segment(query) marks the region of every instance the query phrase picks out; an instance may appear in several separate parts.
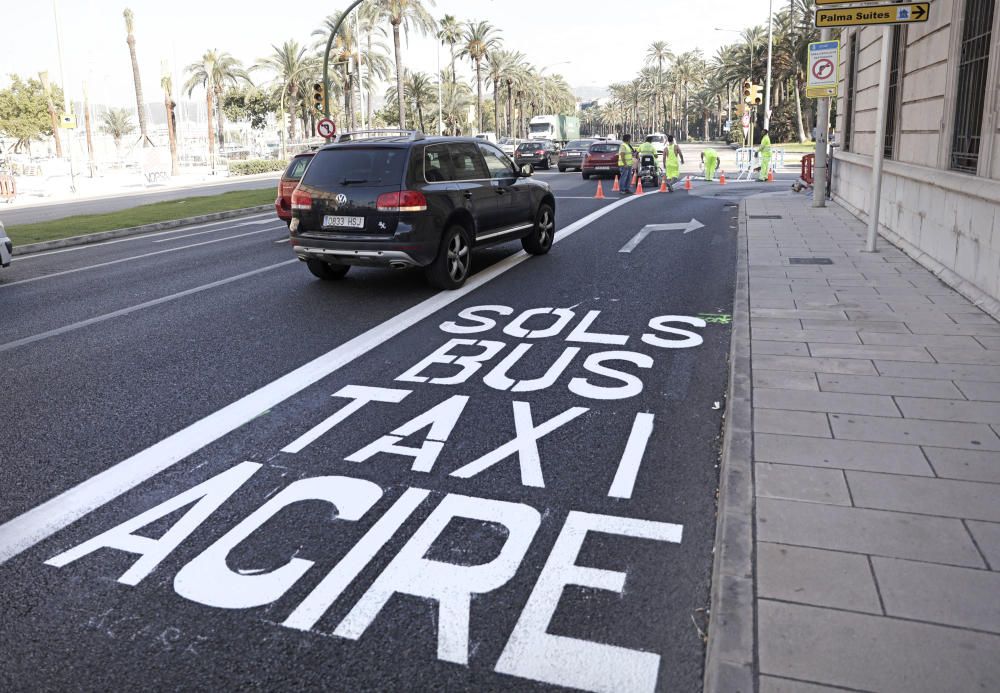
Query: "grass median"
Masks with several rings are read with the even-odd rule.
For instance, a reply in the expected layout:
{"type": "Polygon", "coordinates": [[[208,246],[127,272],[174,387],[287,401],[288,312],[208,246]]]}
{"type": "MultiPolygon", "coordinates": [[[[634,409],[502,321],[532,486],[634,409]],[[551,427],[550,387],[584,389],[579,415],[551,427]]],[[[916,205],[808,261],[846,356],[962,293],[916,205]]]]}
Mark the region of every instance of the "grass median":
{"type": "Polygon", "coordinates": [[[15,245],[54,240],[75,236],[186,218],[208,214],[269,204],[273,203],[276,194],[273,188],[226,192],[216,195],[191,197],[142,205],[110,213],[70,216],[59,219],[29,224],[14,225],[6,228],[7,233],[15,245]]]}

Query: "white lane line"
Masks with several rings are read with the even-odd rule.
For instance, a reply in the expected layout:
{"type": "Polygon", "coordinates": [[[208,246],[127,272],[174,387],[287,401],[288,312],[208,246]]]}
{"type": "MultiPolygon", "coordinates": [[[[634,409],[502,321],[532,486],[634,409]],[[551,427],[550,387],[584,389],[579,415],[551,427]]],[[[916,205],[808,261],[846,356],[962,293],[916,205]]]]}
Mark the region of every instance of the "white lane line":
{"type": "Polygon", "coordinates": [[[258,234],[275,229],[263,229],[212,240],[138,255],[53,273],[7,283],[0,285],[0,289],[6,288],[22,284],[45,280],[79,272],[159,255],[163,254],[244,237],[258,234]]]}
{"type": "Polygon", "coordinates": [[[276,244],[286,243],[290,241],[290,238],[286,238],[282,239],[274,241],[275,245],[276,244]]]}
{"type": "MultiPolygon", "coordinates": [[[[240,427],[251,420],[354,361],[411,327],[488,283],[529,258],[526,252],[518,251],[470,278],[462,288],[452,291],[442,291],[249,394],[24,513],[0,525],[0,565],[84,516],[240,427]]],[[[585,216],[558,233],[553,242],[558,243],[610,212],[639,198],[630,196],[585,216]]]]}
{"type": "MultiPolygon", "coordinates": [[[[174,229],[158,232],[143,234],[117,239],[86,244],[72,247],[17,256],[19,263],[29,260],[44,258],[55,254],[59,254],[103,247],[109,245],[140,240],[145,240],[150,238],[223,224],[229,224],[233,226],[240,226],[244,223],[233,224],[233,219],[224,220],[191,226],[181,227],[174,229]]],[[[261,215],[253,215],[239,219],[253,219],[261,215]]],[[[264,222],[272,219],[265,219],[264,222]]]]}
{"type": "Polygon", "coordinates": [[[0,353],[22,346],[66,333],[138,311],[221,286],[300,261],[295,258],[203,285],[122,309],[67,325],[58,328],[10,342],[0,344],[0,353]]]}
{"type": "MultiPolygon", "coordinates": [[[[156,240],[153,243],[173,242],[174,241],[217,232],[226,230],[224,229],[212,229],[194,233],[156,240]]],[[[268,218],[250,222],[246,222],[232,225],[230,228],[258,225],[272,223],[273,219],[268,218]]]]}

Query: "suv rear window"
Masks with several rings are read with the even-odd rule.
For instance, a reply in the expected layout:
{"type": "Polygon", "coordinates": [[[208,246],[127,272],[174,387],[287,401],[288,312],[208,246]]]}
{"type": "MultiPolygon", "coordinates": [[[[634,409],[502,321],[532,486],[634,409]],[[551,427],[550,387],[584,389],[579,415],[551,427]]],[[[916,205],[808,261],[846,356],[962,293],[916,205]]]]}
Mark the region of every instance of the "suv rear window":
{"type": "Polygon", "coordinates": [[[586,148],[591,144],[591,140],[576,140],[568,143],[565,147],[565,149],[582,149],[586,148]]]}
{"type": "Polygon", "coordinates": [[[536,150],[537,149],[544,148],[544,142],[526,142],[518,145],[517,150],[520,151],[536,150]]]}
{"type": "Polygon", "coordinates": [[[347,185],[397,185],[401,183],[407,153],[407,149],[386,147],[361,148],[357,147],[337,147],[318,151],[311,165],[307,168],[303,181],[305,185],[325,189],[347,185]]]}
{"type": "Polygon", "coordinates": [[[285,171],[282,177],[287,180],[300,180],[302,177],[305,170],[312,158],[312,154],[308,156],[298,156],[292,159],[285,171]]]}
{"type": "Polygon", "coordinates": [[[598,143],[590,146],[590,151],[596,153],[610,153],[619,151],[620,145],[615,143],[598,143]]]}

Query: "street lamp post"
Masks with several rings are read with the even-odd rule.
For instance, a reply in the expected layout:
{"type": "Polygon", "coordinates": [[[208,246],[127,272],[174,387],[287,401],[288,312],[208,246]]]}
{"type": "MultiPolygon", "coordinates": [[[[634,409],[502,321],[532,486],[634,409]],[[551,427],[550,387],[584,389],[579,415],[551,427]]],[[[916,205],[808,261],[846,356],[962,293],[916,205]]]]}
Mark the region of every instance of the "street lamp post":
{"type": "Polygon", "coordinates": [[[323,56],[323,82],[324,92],[323,115],[329,117],[330,113],[329,100],[330,89],[329,72],[329,54],[333,43],[341,25],[352,10],[358,6],[364,0],[354,0],[350,6],[343,12],[330,33],[323,56]]]}
{"type": "Polygon", "coordinates": [[[769,0],[768,31],[768,42],[767,65],[765,93],[764,114],[764,130],[768,130],[771,110],[770,105],[772,82],[772,59],[773,37],[773,0],[769,0]]]}

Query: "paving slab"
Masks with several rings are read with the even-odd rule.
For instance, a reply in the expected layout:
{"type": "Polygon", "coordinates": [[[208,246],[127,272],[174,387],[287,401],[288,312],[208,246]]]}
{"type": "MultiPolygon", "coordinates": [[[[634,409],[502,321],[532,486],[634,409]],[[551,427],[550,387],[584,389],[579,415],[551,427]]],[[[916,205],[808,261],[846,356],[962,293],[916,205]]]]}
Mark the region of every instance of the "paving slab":
{"type": "Polygon", "coordinates": [[[966,524],[990,567],[994,571],[1000,571],[1000,524],[972,521],[968,521],[966,524]]]}
{"type": "Polygon", "coordinates": [[[943,380],[910,378],[901,378],[886,376],[874,376],[818,373],[816,377],[821,390],[826,391],[865,394],[910,396],[921,397],[935,397],[949,399],[962,399],[962,392],[951,382],[943,380]]]}
{"type": "Polygon", "coordinates": [[[955,628],[884,617],[761,599],[758,603],[759,629],[769,635],[759,641],[760,674],[801,679],[858,690],[891,693],[940,693],[955,691],[995,691],[1000,677],[1000,636],[955,628]]]}
{"type": "Polygon", "coordinates": [[[757,588],[759,597],[879,614],[883,614],[876,586],[867,557],[860,554],[830,551],[763,542],[757,546],[757,588]]]}
{"type": "Polygon", "coordinates": [[[754,337],[759,339],[777,341],[806,342],[854,344],[861,344],[861,339],[856,331],[848,329],[840,330],[765,329],[754,329],[754,337]]]}
{"type": "Polygon", "coordinates": [[[990,402],[929,398],[897,397],[896,402],[905,417],[910,418],[929,419],[943,421],[954,421],[976,423],[1000,423],[1000,402],[990,402]]]}
{"type": "Polygon", "coordinates": [[[805,371],[817,373],[836,373],[862,375],[874,375],[878,373],[870,360],[777,356],[762,355],[754,358],[753,363],[754,368],[762,368],[772,370],[782,370],[805,371]]]}
{"type": "Polygon", "coordinates": [[[891,333],[866,332],[861,334],[861,339],[865,344],[882,345],[937,347],[946,347],[961,348],[973,350],[977,348],[982,349],[982,345],[973,336],[953,335],[922,335],[891,333]]]}
{"type": "Polygon", "coordinates": [[[820,437],[831,437],[829,422],[825,414],[810,412],[804,412],[762,408],[755,411],[753,419],[753,432],[768,433],[779,433],[793,435],[820,437]]]}
{"type": "Polygon", "coordinates": [[[955,384],[967,399],[983,401],[1000,402],[1000,382],[990,382],[957,380],[955,384]]]}
{"type": "Polygon", "coordinates": [[[754,435],[754,457],[757,462],[771,462],[843,469],[854,469],[887,473],[929,476],[935,475],[919,447],[912,445],[903,445],[772,434],[758,434],[754,435]]]}
{"type": "Polygon", "coordinates": [[[939,477],[996,483],[1000,483],[1000,455],[989,451],[978,451],[928,447],[924,447],[923,451],[939,477]]]}
{"type": "Polygon", "coordinates": [[[843,688],[834,688],[812,683],[771,676],[760,676],[759,683],[758,693],[842,693],[846,690],[843,688]]]}
{"type": "Polygon", "coordinates": [[[932,362],[933,358],[926,348],[920,347],[890,346],[864,344],[860,345],[844,344],[830,344],[810,343],[811,355],[815,357],[849,358],[854,359],[878,359],[915,362],[932,362]]]}
{"type": "Polygon", "coordinates": [[[931,421],[919,419],[900,419],[854,415],[829,414],[834,437],[853,440],[960,448],[964,449],[1000,451],[1000,438],[988,425],[945,421],[931,421]]]}
{"type": "Polygon", "coordinates": [[[1000,365],[1000,351],[977,348],[956,348],[932,346],[928,349],[938,363],[1000,365]]]}
{"type": "Polygon", "coordinates": [[[845,472],[855,506],[916,513],[943,517],[950,517],[1000,522],[1000,487],[990,483],[945,479],[882,474],[850,470],[845,472]]]}
{"type": "Polygon", "coordinates": [[[899,417],[900,413],[895,404],[892,397],[875,395],[830,392],[814,392],[763,388],[758,386],[754,391],[754,407],[770,408],[812,412],[827,412],[864,414],[878,416],[899,417]]]}
{"type": "Polygon", "coordinates": [[[849,506],[853,503],[842,471],[835,469],[818,469],[809,467],[779,464],[758,463],[755,467],[756,496],[849,506]]]}
{"type": "Polygon", "coordinates": [[[772,341],[755,339],[751,341],[751,350],[753,355],[779,355],[802,356],[810,356],[809,349],[805,343],[800,343],[789,341],[772,341]]]}
{"type": "Polygon", "coordinates": [[[760,369],[753,369],[753,387],[818,391],[819,387],[814,373],[795,371],[776,371],[760,369]]]}

